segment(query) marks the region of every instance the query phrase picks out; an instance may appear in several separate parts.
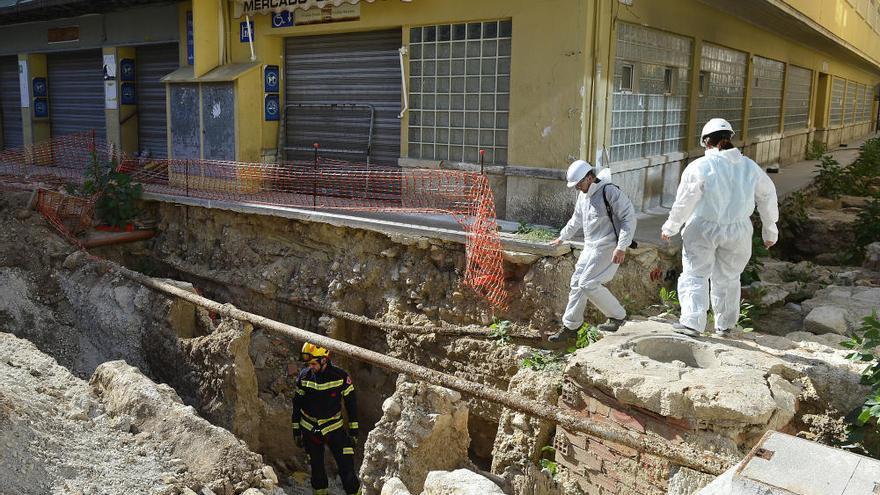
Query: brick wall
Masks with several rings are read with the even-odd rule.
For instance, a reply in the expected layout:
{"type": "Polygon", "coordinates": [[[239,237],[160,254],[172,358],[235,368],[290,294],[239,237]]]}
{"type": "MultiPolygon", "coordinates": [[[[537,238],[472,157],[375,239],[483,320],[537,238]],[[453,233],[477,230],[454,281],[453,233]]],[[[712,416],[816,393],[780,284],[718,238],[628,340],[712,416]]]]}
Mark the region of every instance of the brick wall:
{"type": "MultiPolygon", "coordinates": [[[[641,452],[626,446],[580,433],[572,433],[559,426],[555,439],[556,461],[574,474],[582,489],[589,495],[624,494],[643,495],[666,495],[672,465],[662,458],[641,452]]],[[[697,428],[687,421],[664,417],[650,411],[622,404],[606,394],[596,389],[585,389],[566,376],[560,406],[576,414],[597,422],[676,443],[682,442],[689,432],[694,432],[697,428]]]]}

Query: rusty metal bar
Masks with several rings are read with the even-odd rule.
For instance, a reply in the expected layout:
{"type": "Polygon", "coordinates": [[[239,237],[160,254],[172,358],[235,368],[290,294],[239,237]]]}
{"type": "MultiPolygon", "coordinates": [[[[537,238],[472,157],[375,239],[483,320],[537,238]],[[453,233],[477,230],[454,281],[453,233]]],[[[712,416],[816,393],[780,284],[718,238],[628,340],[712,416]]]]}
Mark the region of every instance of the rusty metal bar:
{"type": "Polygon", "coordinates": [[[299,341],[308,341],[354,359],[407,375],[432,384],[452,389],[476,398],[487,400],[528,415],[557,423],[568,430],[583,433],[667,459],[673,463],[713,475],[719,475],[736,462],[711,452],[699,451],[687,445],[675,445],[643,435],[603,425],[572,414],[554,405],[543,403],[434,370],[289,325],[258,315],[240,310],[231,304],[222,304],[105,260],[96,259],[101,263],[129,279],[152,289],[187,301],[210,310],[220,315],[247,322],[259,327],[278,333],[299,341]]]}

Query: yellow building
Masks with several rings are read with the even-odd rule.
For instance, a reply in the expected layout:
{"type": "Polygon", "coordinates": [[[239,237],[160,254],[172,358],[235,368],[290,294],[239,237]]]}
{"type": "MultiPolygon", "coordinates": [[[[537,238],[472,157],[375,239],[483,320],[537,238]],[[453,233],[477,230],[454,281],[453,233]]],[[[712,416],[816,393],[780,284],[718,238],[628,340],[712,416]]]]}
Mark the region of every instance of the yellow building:
{"type": "Polygon", "coordinates": [[[708,117],[723,116],[732,122],[745,152],[767,167],[801,159],[813,141],[833,147],[874,131],[876,90],[880,75],[880,6],[876,0],[413,0],[194,0],[177,4],[154,4],[96,13],[86,2],[71,2],[66,15],[90,14],[59,19],[55,12],[19,6],[0,9],[0,103],[4,146],[14,146],[92,128],[130,152],[159,157],[220,159],[246,161],[311,160],[316,152],[325,157],[398,166],[485,170],[491,179],[501,218],[536,223],[561,224],[574,199],[560,179],[570,160],[606,156],[618,182],[641,210],[670,204],[683,164],[701,154],[697,133],[708,117]]]}

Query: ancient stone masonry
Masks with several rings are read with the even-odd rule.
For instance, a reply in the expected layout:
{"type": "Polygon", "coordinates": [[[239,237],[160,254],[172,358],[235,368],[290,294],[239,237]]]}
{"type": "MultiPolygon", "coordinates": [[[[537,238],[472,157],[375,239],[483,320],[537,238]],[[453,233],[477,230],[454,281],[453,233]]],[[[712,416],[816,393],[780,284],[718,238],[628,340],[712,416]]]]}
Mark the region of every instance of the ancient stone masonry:
{"type": "MultiPolygon", "coordinates": [[[[822,402],[847,410],[855,406],[862,394],[858,391],[858,369],[840,358],[810,359],[811,353],[828,353],[810,343],[801,348],[793,344],[783,352],[762,346],[728,341],[696,340],[673,333],[667,324],[651,322],[628,323],[621,331],[578,352],[567,367],[560,405],[593,421],[675,444],[686,444],[733,459],[742,457],[767,429],[795,432],[801,421],[800,398],[805,386],[813,390],[821,389],[822,402]],[[849,389],[852,398],[844,397],[838,390],[849,389]]],[[[574,434],[560,427],[556,436],[557,460],[575,474],[583,490],[590,494],[629,493],[648,495],[675,493],[684,487],[707,482],[711,478],[700,479],[699,473],[684,469],[656,456],[622,445],[581,434],[574,434]]]]}

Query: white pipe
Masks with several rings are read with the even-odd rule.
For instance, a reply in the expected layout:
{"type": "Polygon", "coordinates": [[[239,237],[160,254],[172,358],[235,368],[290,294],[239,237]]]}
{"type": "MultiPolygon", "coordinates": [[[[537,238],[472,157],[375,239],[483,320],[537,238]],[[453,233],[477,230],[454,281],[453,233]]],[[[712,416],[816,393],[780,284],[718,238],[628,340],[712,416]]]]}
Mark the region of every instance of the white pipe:
{"type": "Polygon", "coordinates": [[[253,34],[251,30],[251,27],[249,15],[245,14],[246,24],[246,28],[248,33],[248,37],[250,50],[250,59],[252,62],[256,60],[253,43],[253,34]]]}
{"type": "Polygon", "coordinates": [[[408,109],[408,94],[406,76],[404,62],[404,56],[407,52],[407,48],[403,46],[399,48],[399,55],[401,75],[402,87],[404,102],[403,108],[399,114],[397,118],[401,119],[408,109]]]}

